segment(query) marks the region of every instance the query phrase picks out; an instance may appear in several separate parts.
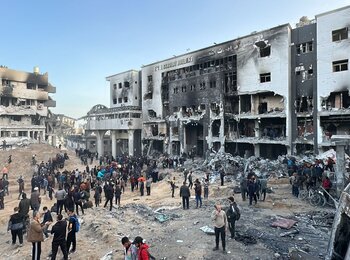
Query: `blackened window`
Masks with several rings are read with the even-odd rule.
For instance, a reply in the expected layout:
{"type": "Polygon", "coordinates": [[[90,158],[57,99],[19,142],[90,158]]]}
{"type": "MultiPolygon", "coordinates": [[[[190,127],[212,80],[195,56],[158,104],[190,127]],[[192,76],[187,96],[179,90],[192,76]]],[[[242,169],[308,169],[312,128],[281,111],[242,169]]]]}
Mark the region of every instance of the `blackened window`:
{"type": "Polygon", "coordinates": [[[260,57],[266,57],[270,56],[271,52],[271,46],[267,46],[264,48],[260,48],[260,57]]]}
{"type": "Polygon", "coordinates": [[[122,103],[122,98],[118,98],[118,103],[122,103]]]}
{"type": "Polygon", "coordinates": [[[148,76],[148,81],[149,83],[153,81],[153,76],[151,75],[148,76]]]}
{"type": "Polygon", "coordinates": [[[120,89],[122,88],[122,83],[118,83],[119,90],[120,89]]]}
{"type": "Polygon", "coordinates": [[[210,84],[210,88],[216,88],[216,81],[211,81],[210,84]]]}
{"type": "Polygon", "coordinates": [[[187,87],[186,86],[182,86],[182,92],[187,92],[187,87]]]}
{"type": "Polygon", "coordinates": [[[127,103],[128,101],[128,97],[124,97],[124,102],[127,103]]]}
{"type": "Polygon", "coordinates": [[[113,104],[117,104],[117,98],[114,98],[113,100],[113,104]]]}

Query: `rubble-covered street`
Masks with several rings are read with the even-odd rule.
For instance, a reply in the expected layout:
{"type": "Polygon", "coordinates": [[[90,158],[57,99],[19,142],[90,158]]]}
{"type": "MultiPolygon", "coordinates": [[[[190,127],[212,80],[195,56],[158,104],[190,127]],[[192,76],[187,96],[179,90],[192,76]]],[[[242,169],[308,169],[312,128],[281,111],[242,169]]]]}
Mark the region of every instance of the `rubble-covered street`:
{"type": "MultiPolygon", "coordinates": [[[[234,187],[240,184],[234,180],[243,169],[238,161],[236,175],[228,176],[224,186],[220,186],[220,178],[211,177],[211,183],[209,187],[209,199],[203,201],[203,207],[196,210],[194,198],[190,198],[190,210],[182,210],[179,189],[175,190],[175,198],[171,198],[170,181],[174,176],[179,187],[183,179],[183,172],[160,168],[160,174],[165,176],[163,180],[152,185],[151,196],[140,197],[138,190],[131,193],[129,185],[122,197],[121,208],[114,207],[111,212],[102,207],[87,209],[85,215],[81,216],[82,226],[77,236],[77,253],[71,254],[72,259],[123,259],[123,250],[120,240],[125,235],[133,238],[139,235],[143,237],[151,247],[150,252],[158,259],[248,259],[283,259],[289,259],[290,255],[301,253],[316,259],[324,259],[326,252],[334,213],[334,209],[329,207],[321,208],[313,207],[308,203],[292,196],[289,179],[284,177],[284,173],[270,175],[268,186],[273,193],[268,193],[265,202],[258,201],[257,205],[249,206],[247,201],[242,201],[240,194],[234,194],[234,187]],[[210,216],[217,201],[228,207],[227,197],[234,195],[241,210],[241,218],[236,224],[237,235],[235,240],[227,240],[227,256],[220,251],[212,252],[215,243],[215,238],[210,231],[213,227],[210,216]],[[277,220],[283,224],[285,220],[292,220],[292,226],[288,229],[271,226],[277,220]]],[[[25,241],[24,247],[12,246],[10,234],[6,232],[8,218],[17,202],[18,190],[16,180],[21,172],[24,176],[26,183],[25,190],[29,192],[31,172],[30,159],[31,153],[37,154],[38,160],[47,160],[56,153],[58,149],[45,145],[33,144],[28,147],[1,152],[0,159],[3,163],[11,153],[16,168],[10,176],[10,196],[5,196],[5,210],[0,211],[1,217],[1,235],[0,244],[4,251],[3,255],[8,259],[30,259],[31,245],[25,241]]],[[[186,161],[184,167],[189,170],[194,170],[193,179],[205,177],[206,162],[195,159],[186,161]]],[[[70,158],[65,165],[67,169],[84,168],[72,152],[68,152],[70,158]]],[[[50,251],[50,240],[43,242],[43,256],[47,256],[50,251]]],[[[51,206],[55,200],[51,201],[43,195],[43,201],[42,206],[51,206]]],[[[277,162],[273,160],[270,164],[279,169],[277,162]]]]}

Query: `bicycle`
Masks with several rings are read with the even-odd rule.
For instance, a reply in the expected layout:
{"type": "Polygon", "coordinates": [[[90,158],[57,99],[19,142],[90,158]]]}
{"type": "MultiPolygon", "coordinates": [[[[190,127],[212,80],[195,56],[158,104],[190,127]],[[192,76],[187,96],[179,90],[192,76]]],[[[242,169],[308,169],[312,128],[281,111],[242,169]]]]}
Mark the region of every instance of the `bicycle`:
{"type": "Polygon", "coordinates": [[[300,191],[299,196],[300,199],[304,200],[308,200],[311,205],[314,206],[323,206],[326,204],[326,200],[321,190],[315,187],[310,187],[309,190],[304,190],[300,191]]]}

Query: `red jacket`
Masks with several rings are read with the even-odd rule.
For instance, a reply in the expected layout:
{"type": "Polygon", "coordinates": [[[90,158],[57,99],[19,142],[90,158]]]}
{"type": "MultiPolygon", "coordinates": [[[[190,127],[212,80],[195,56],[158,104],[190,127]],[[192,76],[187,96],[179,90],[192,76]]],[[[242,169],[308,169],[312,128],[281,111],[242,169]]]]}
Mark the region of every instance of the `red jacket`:
{"type": "Polygon", "coordinates": [[[138,260],[149,260],[149,255],[148,250],[149,246],[146,244],[142,244],[139,249],[138,252],[138,260]]]}
{"type": "Polygon", "coordinates": [[[322,185],[323,188],[327,190],[327,189],[331,189],[331,183],[329,179],[324,179],[322,185]]]}

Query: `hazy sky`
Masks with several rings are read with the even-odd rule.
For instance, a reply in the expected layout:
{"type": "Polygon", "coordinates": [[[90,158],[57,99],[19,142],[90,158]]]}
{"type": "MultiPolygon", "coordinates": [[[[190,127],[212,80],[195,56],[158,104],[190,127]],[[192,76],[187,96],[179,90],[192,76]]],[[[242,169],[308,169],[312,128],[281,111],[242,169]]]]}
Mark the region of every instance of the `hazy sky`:
{"type": "Polygon", "coordinates": [[[189,49],[192,51],[241,36],[289,22],[294,27],[300,17],[305,15],[312,19],[317,14],[348,5],[350,1],[334,0],[296,0],[292,1],[280,0],[251,1],[227,0],[140,0],[136,1],[96,0],[1,0],[1,20],[0,65],[5,65],[12,69],[27,71],[32,71],[34,66],[39,66],[41,72],[48,72],[50,82],[57,87],[57,93],[52,96],[58,106],[52,111],[74,117],[84,116],[93,105],[100,103],[109,106],[109,97],[108,84],[105,80],[106,76],[132,69],[138,69],[143,65],[184,53],[189,49]]]}

